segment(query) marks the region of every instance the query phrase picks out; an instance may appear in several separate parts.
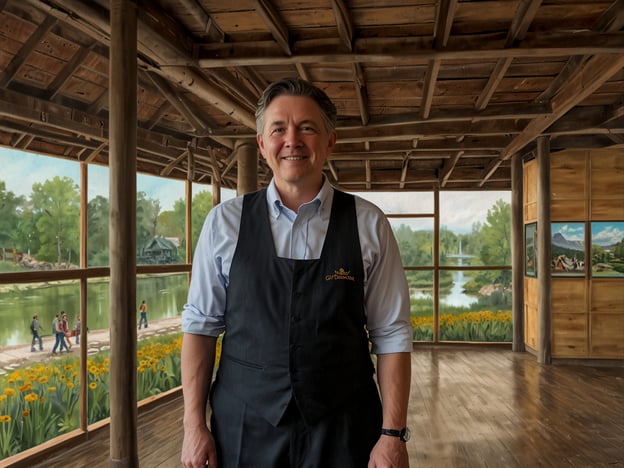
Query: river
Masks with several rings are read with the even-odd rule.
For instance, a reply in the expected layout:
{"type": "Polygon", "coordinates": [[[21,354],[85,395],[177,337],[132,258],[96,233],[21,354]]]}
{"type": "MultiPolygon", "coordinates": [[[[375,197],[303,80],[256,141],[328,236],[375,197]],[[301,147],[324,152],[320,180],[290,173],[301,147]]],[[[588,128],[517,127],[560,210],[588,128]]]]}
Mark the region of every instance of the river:
{"type": "MultiPolygon", "coordinates": [[[[3,285],[0,291],[0,321],[4,324],[0,329],[0,347],[10,346],[30,342],[32,337],[29,327],[33,315],[37,314],[43,329],[43,336],[51,336],[51,324],[54,316],[62,310],[68,314],[70,327],[74,327],[79,308],[79,283],[74,281],[50,284],[37,284],[3,285]]],[[[186,301],[188,289],[187,274],[144,276],[137,278],[137,307],[128,313],[136,313],[138,322],[138,305],[144,298],[148,305],[148,320],[179,316],[186,301]]],[[[88,285],[87,309],[88,313],[88,328],[92,330],[109,328],[109,281],[91,280],[88,285]]]]}

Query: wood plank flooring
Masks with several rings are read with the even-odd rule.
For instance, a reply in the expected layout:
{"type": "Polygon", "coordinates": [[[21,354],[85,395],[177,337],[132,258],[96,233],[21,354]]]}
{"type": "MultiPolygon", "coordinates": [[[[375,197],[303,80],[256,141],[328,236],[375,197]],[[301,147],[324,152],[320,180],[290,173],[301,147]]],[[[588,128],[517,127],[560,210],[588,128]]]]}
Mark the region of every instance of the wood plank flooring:
{"type": "MultiPolygon", "coordinates": [[[[412,385],[409,420],[413,438],[408,445],[412,467],[611,467],[624,466],[624,367],[576,365],[540,366],[532,355],[490,348],[451,347],[416,347],[412,357],[412,385]]],[[[154,468],[180,467],[179,457],[182,435],[182,403],[179,397],[139,416],[139,454],[141,467],[154,468]]],[[[91,467],[109,467],[108,430],[103,430],[81,445],[70,448],[36,466],[91,467]]]]}

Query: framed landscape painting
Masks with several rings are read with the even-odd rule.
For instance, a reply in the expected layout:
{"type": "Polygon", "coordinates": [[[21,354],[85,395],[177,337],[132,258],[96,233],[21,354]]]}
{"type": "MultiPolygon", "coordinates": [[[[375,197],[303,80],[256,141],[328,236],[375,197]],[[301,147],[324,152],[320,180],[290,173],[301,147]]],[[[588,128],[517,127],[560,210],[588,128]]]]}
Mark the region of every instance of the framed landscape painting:
{"type": "Polygon", "coordinates": [[[592,277],[609,277],[624,278],[624,221],[612,221],[602,222],[591,222],[591,250],[592,272],[592,277]]]}
{"type": "Polygon", "coordinates": [[[537,275],[537,262],[536,249],[537,223],[525,224],[525,276],[536,277],[537,275]]]}
{"type": "Polygon", "coordinates": [[[585,248],[585,222],[554,222],[551,226],[551,272],[552,276],[564,276],[566,277],[585,276],[586,269],[585,248]]]}

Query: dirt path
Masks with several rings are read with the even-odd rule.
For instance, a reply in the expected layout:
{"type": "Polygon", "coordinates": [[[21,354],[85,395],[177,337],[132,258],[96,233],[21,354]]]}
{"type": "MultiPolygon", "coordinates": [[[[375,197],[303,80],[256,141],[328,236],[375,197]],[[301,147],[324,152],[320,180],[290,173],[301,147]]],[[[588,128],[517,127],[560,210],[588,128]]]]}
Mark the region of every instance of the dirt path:
{"type": "MultiPolygon", "coordinates": [[[[8,347],[0,348],[0,376],[19,367],[26,365],[30,362],[40,362],[58,358],[64,356],[65,352],[52,355],[51,352],[56,338],[52,336],[43,336],[43,351],[39,351],[31,352],[30,343],[21,344],[8,347]]],[[[141,340],[160,335],[173,333],[180,331],[180,317],[149,321],[149,327],[138,330],[137,339],[141,340]]],[[[101,330],[90,330],[87,335],[87,355],[94,354],[109,349],[110,339],[109,329],[101,330]]],[[[71,337],[72,346],[71,353],[78,354],[81,345],[75,345],[75,337],[71,337]]]]}

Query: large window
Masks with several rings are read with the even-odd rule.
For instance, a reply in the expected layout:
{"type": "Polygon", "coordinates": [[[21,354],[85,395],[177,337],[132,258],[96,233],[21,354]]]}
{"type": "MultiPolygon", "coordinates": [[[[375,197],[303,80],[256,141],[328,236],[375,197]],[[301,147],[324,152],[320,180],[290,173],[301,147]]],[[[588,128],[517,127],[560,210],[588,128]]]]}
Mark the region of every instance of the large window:
{"type": "Polygon", "coordinates": [[[438,337],[439,341],[495,342],[512,342],[511,287],[511,219],[510,192],[440,192],[440,236],[439,249],[440,279],[438,289],[440,299],[439,304],[438,337]]]}
{"type": "Polygon", "coordinates": [[[379,206],[388,217],[398,243],[410,291],[411,315],[415,341],[512,342],[511,301],[511,217],[509,192],[401,192],[397,193],[357,193],[379,206]],[[440,212],[436,212],[436,195],[440,212]]]}
{"type": "MultiPolygon", "coordinates": [[[[6,170],[0,177],[0,318],[4,325],[0,330],[0,460],[77,429],[88,430],[88,426],[109,416],[110,317],[109,264],[109,172],[107,168],[9,150],[0,149],[0,162],[6,170]],[[67,334],[62,334],[64,344],[71,345],[69,350],[53,349],[57,338],[51,327],[55,316],[67,313],[67,334]],[[85,263],[79,258],[81,215],[86,215],[87,246],[85,263]],[[86,213],[80,213],[81,169],[87,173],[86,213]],[[41,346],[30,328],[36,314],[40,326],[41,346]],[[82,428],[83,415],[87,426],[82,428]],[[86,414],[79,413],[84,406],[86,414]]],[[[137,179],[137,256],[138,272],[136,288],[137,309],[126,311],[140,318],[140,302],[145,299],[147,324],[137,331],[137,399],[141,401],[180,386],[180,314],[188,292],[188,266],[186,262],[185,181],[176,181],[138,174],[137,179]]],[[[207,191],[197,191],[193,201],[193,226],[199,229],[213,202],[207,191]]]]}

